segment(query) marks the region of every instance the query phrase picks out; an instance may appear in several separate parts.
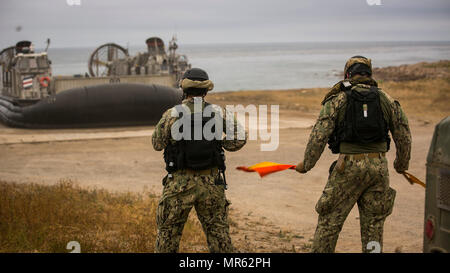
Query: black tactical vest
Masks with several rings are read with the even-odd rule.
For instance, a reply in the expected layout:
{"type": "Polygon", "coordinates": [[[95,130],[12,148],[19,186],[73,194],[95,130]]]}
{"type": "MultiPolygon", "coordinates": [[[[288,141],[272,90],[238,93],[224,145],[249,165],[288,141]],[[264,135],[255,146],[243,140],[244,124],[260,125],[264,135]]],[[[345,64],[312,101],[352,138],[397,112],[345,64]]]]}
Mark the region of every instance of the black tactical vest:
{"type": "MultiPolygon", "coordinates": [[[[224,151],[221,144],[221,140],[206,140],[203,132],[201,139],[196,140],[194,137],[195,127],[195,115],[201,115],[201,113],[193,113],[191,116],[191,138],[179,140],[175,144],[171,144],[166,147],[164,151],[164,158],[166,165],[166,170],[170,173],[180,169],[203,170],[210,169],[216,167],[221,171],[225,171],[225,160],[224,151]]],[[[214,112],[211,117],[201,117],[202,132],[204,127],[209,120],[214,119],[214,112]]],[[[214,125],[211,130],[215,132],[216,129],[214,125]]],[[[183,132],[183,126],[181,126],[180,131],[183,132]]]]}
{"type": "Polygon", "coordinates": [[[341,142],[364,144],[383,142],[387,142],[387,148],[389,151],[390,139],[388,132],[389,128],[383,116],[380,100],[380,93],[377,87],[373,86],[371,88],[361,91],[357,91],[353,88],[345,91],[347,99],[347,103],[345,111],[345,118],[340,122],[338,121],[334,130],[328,141],[329,147],[333,153],[339,153],[339,147],[341,142]]]}

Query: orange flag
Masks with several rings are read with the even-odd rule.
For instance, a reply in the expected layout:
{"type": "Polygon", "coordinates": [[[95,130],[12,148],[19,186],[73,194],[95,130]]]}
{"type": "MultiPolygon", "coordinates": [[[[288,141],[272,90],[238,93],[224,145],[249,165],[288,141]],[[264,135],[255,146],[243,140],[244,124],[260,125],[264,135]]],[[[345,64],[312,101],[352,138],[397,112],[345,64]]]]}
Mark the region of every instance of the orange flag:
{"type": "Polygon", "coordinates": [[[414,183],[420,185],[425,188],[426,188],[426,184],[418,179],[418,178],[411,174],[405,171],[404,173],[403,171],[403,176],[407,179],[410,184],[413,185],[414,183]]]}
{"type": "Polygon", "coordinates": [[[262,177],[275,172],[282,171],[288,169],[295,169],[296,165],[281,164],[272,162],[262,162],[257,164],[256,164],[249,167],[241,166],[240,166],[235,169],[241,170],[247,172],[256,172],[262,177]]]}

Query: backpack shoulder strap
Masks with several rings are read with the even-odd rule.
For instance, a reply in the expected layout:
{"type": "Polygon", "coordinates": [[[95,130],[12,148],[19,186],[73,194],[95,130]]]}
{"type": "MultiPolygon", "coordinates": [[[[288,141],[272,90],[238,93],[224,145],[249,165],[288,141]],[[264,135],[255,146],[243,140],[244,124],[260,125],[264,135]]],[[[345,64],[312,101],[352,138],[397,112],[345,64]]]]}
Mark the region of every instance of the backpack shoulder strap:
{"type": "Polygon", "coordinates": [[[375,92],[379,92],[380,89],[376,86],[371,86],[370,89],[370,91],[375,92]]]}

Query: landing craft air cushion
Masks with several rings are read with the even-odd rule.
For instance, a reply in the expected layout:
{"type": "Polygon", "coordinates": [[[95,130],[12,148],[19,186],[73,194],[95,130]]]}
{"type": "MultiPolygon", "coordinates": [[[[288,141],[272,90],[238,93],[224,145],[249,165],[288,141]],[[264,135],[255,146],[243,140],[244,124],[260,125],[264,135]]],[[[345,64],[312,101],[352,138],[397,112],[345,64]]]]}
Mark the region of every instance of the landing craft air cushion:
{"type": "Polygon", "coordinates": [[[88,65],[90,75],[58,76],[52,76],[51,62],[48,58],[47,52],[35,53],[30,41],[22,41],[11,47],[5,49],[0,52],[1,84],[0,107],[0,120],[5,124],[12,127],[33,128],[70,128],[116,126],[151,125],[157,122],[165,110],[181,102],[182,92],[176,88],[179,80],[183,73],[191,67],[186,56],[176,54],[177,44],[174,38],[169,44],[169,54],[166,53],[163,41],[159,38],[153,37],[146,40],[147,52],[130,57],[127,50],[118,45],[111,43],[100,46],[91,54],[88,65]]]}

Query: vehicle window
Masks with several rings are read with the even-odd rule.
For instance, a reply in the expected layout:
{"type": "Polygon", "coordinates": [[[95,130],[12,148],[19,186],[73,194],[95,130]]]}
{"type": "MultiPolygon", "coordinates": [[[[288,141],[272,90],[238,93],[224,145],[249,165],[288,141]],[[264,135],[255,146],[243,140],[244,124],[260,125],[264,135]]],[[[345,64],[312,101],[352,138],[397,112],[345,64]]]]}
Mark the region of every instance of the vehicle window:
{"type": "Polygon", "coordinates": [[[3,73],[3,77],[2,79],[4,88],[5,87],[11,87],[11,73],[6,71],[4,71],[3,73]]]}
{"type": "Polygon", "coordinates": [[[35,58],[30,58],[29,60],[29,64],[30,68],[37,68],[37,62],[35,58]]]}
{"type": "Polygon", "coordinates": [[[47,58],[43,57],[39,57],[37,60],[38,66],[40,68],[48,68],[49,66],[47,58]]]}
{"type": "Polygon", "coordinates": [[[17,66],[18,64],[18,68],[21,70],[24,70],[29,68],[29,59],[25,58],[19,60],[17,66]]]}

